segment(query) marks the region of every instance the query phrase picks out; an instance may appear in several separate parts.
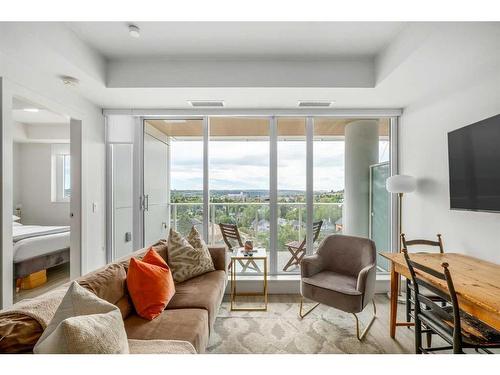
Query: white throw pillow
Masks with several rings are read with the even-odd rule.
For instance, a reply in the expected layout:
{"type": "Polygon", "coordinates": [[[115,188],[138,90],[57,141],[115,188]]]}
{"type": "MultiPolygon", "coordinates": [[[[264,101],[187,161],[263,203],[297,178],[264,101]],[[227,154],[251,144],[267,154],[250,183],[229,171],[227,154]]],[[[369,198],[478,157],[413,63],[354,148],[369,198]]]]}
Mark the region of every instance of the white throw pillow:
{"type": "Polygon", "coordinates": [[[61,302],[53,318],[34,347],[34,354],[125,354],[129,353],[129,347],[121,313],[118,307],[103,300],[81,286],[77,282],[73,282],[61,302]]]}

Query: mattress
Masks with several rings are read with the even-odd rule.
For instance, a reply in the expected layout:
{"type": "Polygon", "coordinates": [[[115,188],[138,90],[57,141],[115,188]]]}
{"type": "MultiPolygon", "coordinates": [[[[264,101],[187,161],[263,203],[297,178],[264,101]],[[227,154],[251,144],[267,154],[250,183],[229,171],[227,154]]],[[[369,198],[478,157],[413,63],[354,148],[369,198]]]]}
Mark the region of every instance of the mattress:
{"type": "Polygon", "coordinates": [[[69,227],[28,226],[13,226],[13,240],[14,238],[13,255],[14,263],[18,263],[26,260],[45,255],[70,247],[70,232],[69,227]]]}
{"type": "Polygon", "coordinates": [[[14,243],[24,239],[36,237],[53,234],[69,232],[71,227],[67,226],[50,226],[28,225],[14,225],[13,228],[13,241],[14,243]]]}

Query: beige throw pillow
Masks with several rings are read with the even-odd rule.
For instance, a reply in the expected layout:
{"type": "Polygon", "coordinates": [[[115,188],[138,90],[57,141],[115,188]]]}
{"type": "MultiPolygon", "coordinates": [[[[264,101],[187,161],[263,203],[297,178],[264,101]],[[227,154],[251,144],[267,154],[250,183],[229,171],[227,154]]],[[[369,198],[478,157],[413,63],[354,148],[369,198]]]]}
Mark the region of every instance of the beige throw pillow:
{"type": "Polygon", "coordinates": [[[116,306],[101,299],[75,282],[73,282],[61,302],[53,318],[34,347],[34,354],[125,354],[129,353],[128,341],[120,311],[116,306]]]}
{"type": "Polygon", "coordinates": [[[168,264],[171,269],[173,277],[175,282],[179,283],[197,276],[215,270],[214,265],[207,246],[196,229],[193,227],[187,238],[182,237],[179,233],[172,229],[170,231],[168,241],[168,264]]]}

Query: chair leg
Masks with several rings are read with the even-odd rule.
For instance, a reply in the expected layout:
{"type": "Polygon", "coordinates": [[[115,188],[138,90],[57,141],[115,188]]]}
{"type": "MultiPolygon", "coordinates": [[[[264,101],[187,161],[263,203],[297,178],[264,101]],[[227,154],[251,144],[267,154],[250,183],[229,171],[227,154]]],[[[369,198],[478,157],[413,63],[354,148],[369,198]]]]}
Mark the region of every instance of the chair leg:
{"type": "Polygon", "coordinates": [[[303,300],[305,299],[301,296],[300,306],[299,315],[301,319],[302,319],[315,309],[320,303],[315,304],[314,306],[304,313],[303,312],[303,300]]]}
{"type": "Polygon", "coordinates": [[[297,258],[296,259],[297,255],[292,249],[288,248],[288,249],[292,256],[284,267],[283,270],[284,271],[288,271],[286,270],[294,264],[296,264],[295,262],[297,258]]]}
{"type": "MultiPolygon", "coordinates": [[[[411,300],[410,302],[411,296],[410,281],[408,278],[406,281],[406,322],[408,322],[408,324],[411,320],[411,311],[412,307],[411,300]]],[[[410,328],[409,325],[408,328],[410,328]]]]}
{"type": "Polygon", "coordinates": [[[427,348],[431,348],[432,346],[432,332],[427,332],[426,334],[426,338],[427,348]]]}
{"type": "Polygon", "coordinates": [[[416,314],[415,315],[415,353],[418,354],[422,354],[422,334],[421,329],[422,331],[420,319],[418,318],[416,314]]]}
{"type": "Polygon", "coordinates": [[[364,337],[371,327],[371,326],[376,318],[376,305],[374,301],[375,300],[372,300],[373,308],[373,315],[370,320],[369,322],[361,334],[360,333],[360,327],[359,320],[356,314],[352,313],[355,318],[356,324],[356,329],[357,339],[361,341],[364,337]]]}

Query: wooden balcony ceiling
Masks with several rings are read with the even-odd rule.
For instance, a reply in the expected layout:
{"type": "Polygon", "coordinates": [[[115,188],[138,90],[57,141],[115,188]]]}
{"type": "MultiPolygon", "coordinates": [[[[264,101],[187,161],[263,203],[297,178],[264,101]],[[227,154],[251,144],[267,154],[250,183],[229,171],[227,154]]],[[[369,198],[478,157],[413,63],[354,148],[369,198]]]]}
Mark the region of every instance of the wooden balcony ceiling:
{"type": "MultiPolygon", "coordinates": [[[[210,117],[210,135],[216,137],[260,137],[269,135],[269,130],[268,126],[269,122],[267,118],[229,117],[210,117]]],[[[202,120],[197,119],[193,120],[174,120],[172,121],[160,119],[158,120],[146,120],[149,124],[168,136],[181,137],[202,136],[202,120]]],[[[353,118],[345,119],[321,117],[314,118],[315,126],[315,136],[343,136],[347,124],[358,119],[353,118]]],[[[305,118],[285,118],[283,117],[278,119],[278,136],[305,136],[305,118]]],[[[380,136],[388,136],[389,132],[389,118],[377,119],[378,123],[380,136]]]]}

